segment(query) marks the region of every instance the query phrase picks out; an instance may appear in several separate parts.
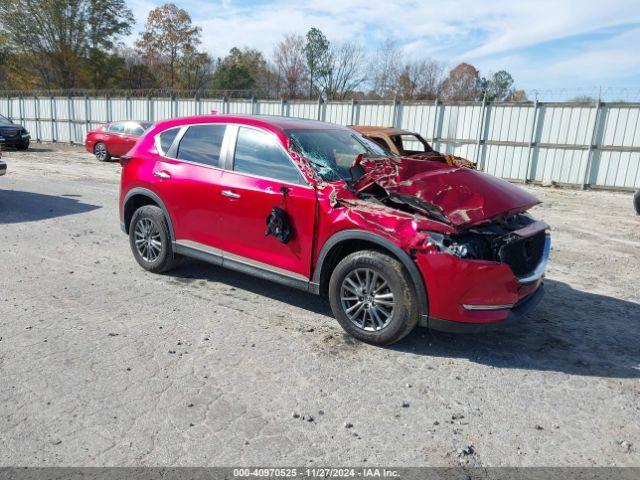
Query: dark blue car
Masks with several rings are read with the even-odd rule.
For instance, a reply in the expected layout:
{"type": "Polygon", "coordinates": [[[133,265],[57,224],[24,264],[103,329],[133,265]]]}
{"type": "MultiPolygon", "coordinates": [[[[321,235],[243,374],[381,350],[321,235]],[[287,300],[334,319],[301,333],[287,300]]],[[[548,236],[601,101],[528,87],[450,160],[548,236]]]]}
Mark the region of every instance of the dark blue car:
{"type": "Polygon", "coordinates": [[[0,135],[4,140],[4,146],[10,147],[14,147],[20,150],[24,150],[28,149],[30,142],[30,134],[22,125],[16,124],[4,116],[0,115],[0,135]]]}

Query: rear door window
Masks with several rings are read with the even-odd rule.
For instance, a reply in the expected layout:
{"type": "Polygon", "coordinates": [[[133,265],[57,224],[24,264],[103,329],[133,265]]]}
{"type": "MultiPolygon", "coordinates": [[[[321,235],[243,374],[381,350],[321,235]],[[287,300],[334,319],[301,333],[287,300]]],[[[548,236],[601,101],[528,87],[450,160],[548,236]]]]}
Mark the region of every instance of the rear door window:
{"type": "Polygon", "coordinates": [[[219,167],[220,153],[226,127],[225,125],[194,125],[189,127],[181,139],[179,144],[176,158],[183,160],[210,166],[219,167]]]}
{"type": "Polygon", "coordinates": [[[141,135],[143,134],[145,130],[140,124],[134,122],[130,122],[125,125],[125,133],[129,135],[141,135]]]}
{"type": "Polygon", "coordinates": [[[270,178],[293,184],[301,183],[300,174],[286,153],[277,145],[275,140],[268,134],[254,129],[241,127],[238,133],[234,159],[234,171],[245,173],[261,177],[270,178]]]}
{"type": "Polygon", "coordinates": [[[122,123],[116,122],[118,123],[112,123],[108,128],[108,132],[113,133],[124,133],[124,126],[122,123]]]}

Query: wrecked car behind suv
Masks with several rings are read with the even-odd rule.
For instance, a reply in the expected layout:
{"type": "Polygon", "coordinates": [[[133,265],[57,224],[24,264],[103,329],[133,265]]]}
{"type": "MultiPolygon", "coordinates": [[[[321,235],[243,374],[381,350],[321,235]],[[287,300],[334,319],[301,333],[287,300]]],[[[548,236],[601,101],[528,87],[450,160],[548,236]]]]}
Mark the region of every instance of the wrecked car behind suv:
{"type": "Polygon", "coordinates": [[[455,167],[476,168],[475,163],[467,159],[448,154],[443,154],[434,150],[430,144],[420,135],[417,133],[406,130],[393,127],[366,126],[364,125],[351,125],[349,127],[365,136],[393,154],[410,158],[442,162],[455,167]]]}
{"type": "Polygon", "coordinates": [[[136,261],[148,271],[161,272],[171,269],[180,256],[193,257],[327,297],[339,324],[356,338],[376,344],[389,344],[405,337],[417,324],[447,331],[475,331],[495,327],[515,318],[539,301],[550,244],[547,226],[526,213],[539,200],[516,186],[474,170],[452,167],[442,163],[393,156],[359,133],[345,127],[315,121],[263,116],[213,115],[170,120],[156,124],[122,160],[120,217],[136,261]]]}

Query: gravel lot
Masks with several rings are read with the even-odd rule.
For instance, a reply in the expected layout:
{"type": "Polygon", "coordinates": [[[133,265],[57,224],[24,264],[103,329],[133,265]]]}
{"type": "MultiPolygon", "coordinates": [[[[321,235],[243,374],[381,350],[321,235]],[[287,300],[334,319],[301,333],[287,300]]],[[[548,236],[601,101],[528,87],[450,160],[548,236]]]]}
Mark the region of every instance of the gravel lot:
{"type": "Polygon", "coordinates": [[[640,466],[640,218],[633,213],[631,194],[531,188],[545,202],[533,212],[553,227],[553,245],[546,297],[540,308],[508,331],[481,335],[459,336],[418,330],[391,348],[376,348],[346,338],[323,299],[191,260],[167,276],[147,274],[135,263],[117,219],[119,164],[100,164],[80,148],[42,144],[27,152],[7,152],[8,174],[0,180],[0,466],[213,465],[338,465],[457,466],[603,465],[640,466]]]}

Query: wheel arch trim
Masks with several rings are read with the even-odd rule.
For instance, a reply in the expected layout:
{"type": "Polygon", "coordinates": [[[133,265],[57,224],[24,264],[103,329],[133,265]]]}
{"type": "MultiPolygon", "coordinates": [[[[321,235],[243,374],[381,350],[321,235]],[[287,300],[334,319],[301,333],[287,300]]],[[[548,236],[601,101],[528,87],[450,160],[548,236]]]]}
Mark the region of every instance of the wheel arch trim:
{"type": "Polygon", "coordinates": [[[322,269],[332,249],[341,243],[353,240],[359,240],[368,241],[384,248],[397,257],[409,273],[415,288],[418,302],[419,313],[422,317],[428,314],[428,302],[426,288],[424,281],[416,264],[407,252],[389,240],[379,235],[369,232],[358,230],[343,230],[331,236],[324,244],[318,256],[313,278],[313,283],[319,287],[321,280],[322,269]]]}
{"type": "Polygon", "coordinates": [[[130,225],[126,225],[124,216],[125,214],[127,204],[133,197],[138,195],[147,197],[159,206],[163,212],[168,224],[171,241],[173,244],[175,241],[175,234],[171,218],[167,209],[164,203],[158,195],[149,189],[142,187],[135,187],[127,192],[122,203],[122,210],[121,215],[123,231],[128,234],[130,225]]]}

